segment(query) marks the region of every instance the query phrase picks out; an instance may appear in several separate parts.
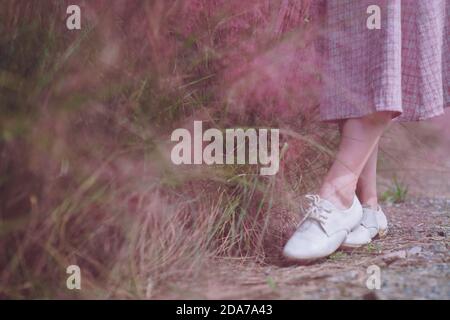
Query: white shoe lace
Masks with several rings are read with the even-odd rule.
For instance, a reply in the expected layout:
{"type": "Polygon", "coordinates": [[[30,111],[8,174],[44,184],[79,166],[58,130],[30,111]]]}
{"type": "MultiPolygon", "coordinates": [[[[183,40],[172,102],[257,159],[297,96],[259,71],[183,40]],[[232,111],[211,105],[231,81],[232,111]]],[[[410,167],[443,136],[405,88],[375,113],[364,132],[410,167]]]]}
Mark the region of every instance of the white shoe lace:
{"type": "Polygon", "coordinates": [[[305,198],[309,200],[310,202],[308,209],[306,210],[306,214],[305,216],[300,223],[300,225],[308,219],[313,219],[317,221],[322,224],[324,224],[328,218],[330,213],[332,211],[328,209],[323,207],[321,203],[321,199],[319,195],[315,195],[309,194],[304,196],[306,197],[305,198]]]}

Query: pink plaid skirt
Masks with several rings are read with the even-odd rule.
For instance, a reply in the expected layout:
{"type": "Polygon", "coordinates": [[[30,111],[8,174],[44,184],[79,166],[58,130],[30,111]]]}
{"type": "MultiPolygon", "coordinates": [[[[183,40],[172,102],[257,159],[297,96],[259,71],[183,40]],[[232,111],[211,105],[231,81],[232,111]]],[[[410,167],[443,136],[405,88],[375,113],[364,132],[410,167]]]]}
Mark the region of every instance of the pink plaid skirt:
{"type": "Polygon", "coordinates": [[[318,0],[317,7],[324,18],[324,29],[320,50],[323,54],[323,78],[324,90],[321,96],[321,118],[327,121],[359,117],[378,111],[394,111],[399,120],[408,121],[421,120],[442,114],[445,107],[450,106],[450,80],[449,76],[450,56],[448,41],[450,34],[449,26],[450,0],[318,0]],[[372,15],[366,12],[370,5],[378,5],[381,10],[381,29],[370,30],[367,26],[367,19],[372,15]]]}

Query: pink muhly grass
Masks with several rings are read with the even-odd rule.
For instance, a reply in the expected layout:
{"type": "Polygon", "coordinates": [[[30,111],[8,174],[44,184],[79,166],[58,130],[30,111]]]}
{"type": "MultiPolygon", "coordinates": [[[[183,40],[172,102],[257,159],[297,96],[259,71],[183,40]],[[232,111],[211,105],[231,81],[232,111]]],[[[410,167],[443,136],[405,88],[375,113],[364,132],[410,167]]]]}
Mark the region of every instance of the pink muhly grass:
{"type": "Polygon", "coordinates": [[[52,1],[36,6],[34,1],[11,0],[0,5],[0,18],[8,15],[7,28],[0,36],[8,45],[3,72],[11,82],[18,81],[14,91],[0,92],[14,110],[2,116],[2,149],[8,154],[2,164],[2,172],[7,172],[1,219],[5,222],[0,235],[1,297],[24,298],[110,297],[149,298],[171,296],[174,285],[188,276],[198,276],[208,271],[208,264],[218,259],[251,257],[262,263],[280,259],[279,250],[297,213],[297,195],[314,184],[317,173],[329,159],[323,149],[331,148],[332,141],[318,131],[314,111],[318,79],[313,43],[314,30],[307,18],[309,1],[281,0],[238,1],[234,0],[138,1],[78,1],[85,15],[86,32],[67,33],[62,20],[67,2],[52,1]],[[269,126],[282,128],[283,155],[280,173],[274,178],[259,177],[255,168],[246,166],[179,168],[172,165],[168,157],[170,132],[175,128],[192,126],[192,120],[203,120],[214,127],[269,126]],[[85,289],[78,295],[60,287],[66,265],[77,264],[82,268],[85,289]],[[307,159],[316,159],[317,168],[312,171],[307,159]]]}

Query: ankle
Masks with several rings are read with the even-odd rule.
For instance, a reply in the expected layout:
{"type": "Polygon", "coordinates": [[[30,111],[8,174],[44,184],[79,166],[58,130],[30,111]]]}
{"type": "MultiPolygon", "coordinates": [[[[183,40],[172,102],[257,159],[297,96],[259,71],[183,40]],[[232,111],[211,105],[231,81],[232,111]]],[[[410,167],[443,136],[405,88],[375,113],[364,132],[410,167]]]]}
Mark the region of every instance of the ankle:
{"type": "Polygon", "coordinates": [[[374,210],[378,210],[379,207],[378,202],[369,202],[371,203],[365,202],[361,202],[361,203],[364,208],[368,208],[374,210]]]}
{"type": "Polygon", "coordinates": [[[343,189],[339,190],[332,186],[324,184],[319,192],[320,197],[329,201],[335,205],[339,209],[344,210],[350,208],[353,203],[355,195],[354,191],[348,190],[343,189]]]}
{"type": "Polygon", "coordinates": [[[376,196],[368,197],[357,195],[363,207],[369,208],[375,210],[379,209],[378,208],[378,199],[376,196]]]}

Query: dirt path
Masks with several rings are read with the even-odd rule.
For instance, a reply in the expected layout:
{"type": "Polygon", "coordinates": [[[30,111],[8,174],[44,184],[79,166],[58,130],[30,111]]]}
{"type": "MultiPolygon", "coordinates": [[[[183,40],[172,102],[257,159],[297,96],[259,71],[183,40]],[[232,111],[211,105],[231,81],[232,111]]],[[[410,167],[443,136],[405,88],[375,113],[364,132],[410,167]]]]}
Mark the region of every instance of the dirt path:
{"type": "Polygon", "coordinates": [[[339,251],[327,258],[310,265],[297,265],[286,262],[262,265],[254,263],[254,259],[250,258],[246,261],[239,259],[212,263],[205,274],[196,279],[170,289],[162,294],[161,298],[226,299],[450,299],[450,258],[449,249],[450,241],[450,138],[447,124],[450,119],[450,112],[446,116],[435,121],[441,121],[441,125],[428,128],[429,123],[407,127],[393,126],[384,139],[382,146],[384,160],[379,182],[383,190],[392,185],[393,173],[408,186],[408,194],[406,203],[383,207],[390,224],[390,231],[386,238],[374,240],[370,245],[350,252],[339,251]],[[368,278],[367,267],[377,265],[380,269],[381,288],[377,290],[368,290],[366,283],[368,278]]]}
{"type": "Polygon", "coordinates": [[[281,266],[271,265],[262,266],[249,262],[222,261],[208,270],[215,270],[198,280],[172,290],[166,297],[212,299],[386,299],[450,299],[450,265],[449,244],[450,222],[450,199],[440,199],[422,198],[409,201],[403,204],[384,208],[390,223],[390,232],[386,238],[374,240],[371,245],[349,252],[339,251],[328,258],[309,265],[296,265],[285,262],[281,266]],[[367,267],[375,265],[380,268],[381,289],[377,290],[369,290],[365,284],[368,278],[367,267]]]}

